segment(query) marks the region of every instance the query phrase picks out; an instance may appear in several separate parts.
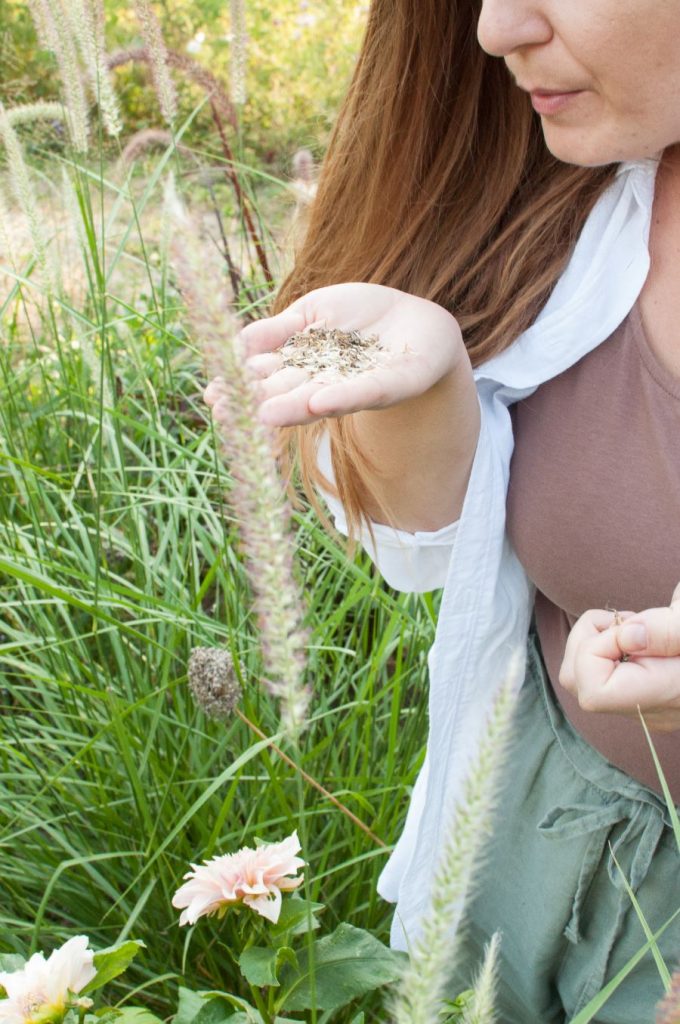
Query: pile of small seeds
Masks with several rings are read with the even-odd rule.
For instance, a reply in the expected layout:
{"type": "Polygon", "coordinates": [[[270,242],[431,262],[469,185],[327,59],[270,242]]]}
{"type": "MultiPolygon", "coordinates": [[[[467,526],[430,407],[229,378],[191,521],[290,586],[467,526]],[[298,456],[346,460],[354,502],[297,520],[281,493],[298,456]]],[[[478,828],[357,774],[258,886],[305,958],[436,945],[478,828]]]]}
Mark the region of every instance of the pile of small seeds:
{"type": "Polygon", "coordinates": [[[344,331],[336,329],[314,328],[294,334],[285,342],[279,351],[283,359],[283,367],[295,367],[307,370],[313,374],[328,372],[342,376],[351,376],[379,365],[377,353],[383,350],[377,336],[363,337],[358,331],[344,331]]]}

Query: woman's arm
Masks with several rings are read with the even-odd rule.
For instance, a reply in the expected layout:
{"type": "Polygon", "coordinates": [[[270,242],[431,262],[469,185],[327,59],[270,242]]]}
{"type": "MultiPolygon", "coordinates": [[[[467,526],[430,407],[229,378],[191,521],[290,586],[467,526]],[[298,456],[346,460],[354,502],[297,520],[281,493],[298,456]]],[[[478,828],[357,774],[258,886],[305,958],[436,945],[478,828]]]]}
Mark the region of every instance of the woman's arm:
{"type": "Polygon", "coordinates": [[[437,530],[459,518],[464,500],[479,434],[480,413],[476,389],[469,360],[465,357],[458,366],[423,394],[380,411],[364,411],[353,415],[355,435],[361,449],[381,471],[369,482],[378,502],[365,493],[363,504],[370,518],[376,522],[383,522],[381,507],[389,508],[393,518],[389,525],[411,533],[437,530]]]}

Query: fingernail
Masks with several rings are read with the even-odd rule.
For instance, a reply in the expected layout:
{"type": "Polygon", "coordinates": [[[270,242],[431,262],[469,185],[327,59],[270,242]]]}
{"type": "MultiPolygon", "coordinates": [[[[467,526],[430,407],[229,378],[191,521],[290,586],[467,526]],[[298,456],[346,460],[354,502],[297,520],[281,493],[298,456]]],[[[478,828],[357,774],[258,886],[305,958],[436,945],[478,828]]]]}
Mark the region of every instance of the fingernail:
{"type": "Polygon", "coordinates": [[[619,629],[618,638],[620,645],[627,650],[640,650],[647,647],[648,639],[647,628],[641,624],[631,624],[629,625],[624,625],[619,629]]]}

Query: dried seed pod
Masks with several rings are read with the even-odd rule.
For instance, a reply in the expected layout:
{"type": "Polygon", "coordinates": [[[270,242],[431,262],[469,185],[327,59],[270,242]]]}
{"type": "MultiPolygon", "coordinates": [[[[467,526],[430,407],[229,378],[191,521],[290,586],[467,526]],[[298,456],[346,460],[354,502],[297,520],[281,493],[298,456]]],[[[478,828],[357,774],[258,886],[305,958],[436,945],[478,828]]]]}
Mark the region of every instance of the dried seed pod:
{"type": "Polygon", "coordinates": [[[241,689],[232,658],[228,651],[222,648],[197,647],[191,651],[188,667],[188,679],[190,688],[196,702],[210,718],[225,719],[232,715],[241,700],[241,689]]]}

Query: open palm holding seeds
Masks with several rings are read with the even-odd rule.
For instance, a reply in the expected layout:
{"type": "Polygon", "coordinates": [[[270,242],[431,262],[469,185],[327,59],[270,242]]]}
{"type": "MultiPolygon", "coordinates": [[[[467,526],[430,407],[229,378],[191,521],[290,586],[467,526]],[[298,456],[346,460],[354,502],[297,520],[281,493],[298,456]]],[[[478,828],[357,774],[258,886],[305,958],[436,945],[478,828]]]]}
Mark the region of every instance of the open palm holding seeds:
{"type": "MultiPolygon", "coordinates": [[[[384,286],[352,282],[319,289],[304,296],[278,315],[249,324],[241,334],[248,366],[258,380],[257,393],[262,421],[273,426],[303,425],[330,416],[341,416],[363,410],[382,409],[422,394],[454,370],[466,353],[456,319],[433,302],[384,286]]],[[[213,405],[220,399],[216,390],[209,388],[205,398],[213,405]]]]}

